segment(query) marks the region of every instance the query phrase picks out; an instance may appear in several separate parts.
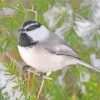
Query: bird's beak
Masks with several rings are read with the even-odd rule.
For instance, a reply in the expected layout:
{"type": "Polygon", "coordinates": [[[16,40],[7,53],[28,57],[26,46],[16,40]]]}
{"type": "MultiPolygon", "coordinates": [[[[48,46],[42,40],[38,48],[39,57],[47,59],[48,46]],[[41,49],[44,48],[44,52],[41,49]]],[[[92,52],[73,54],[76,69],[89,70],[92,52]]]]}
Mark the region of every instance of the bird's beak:
{"type": "Polygon", "coordinates": [[[20,32],[24,32],[26,30],[22,28],[22,29],[17,30],[20,32]]]}

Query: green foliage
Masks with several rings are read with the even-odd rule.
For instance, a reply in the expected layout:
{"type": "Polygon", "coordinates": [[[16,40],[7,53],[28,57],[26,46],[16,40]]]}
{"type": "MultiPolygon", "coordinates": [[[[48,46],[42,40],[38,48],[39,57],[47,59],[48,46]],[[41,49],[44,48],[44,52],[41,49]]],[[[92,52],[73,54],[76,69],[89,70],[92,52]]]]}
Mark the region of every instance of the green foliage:
{"type": "Polygon", "coordinates": [[[43,0],[45,1],[38,0],[34,0],[33,3],[37,12],[38,15],[37,18],[40,23],[42,23],[46,24],[44,20],[43,13],[47,11],[51,2],[53,1],[51,0],[43,0]]]}
{"type": "Polygon", "coordinates": [[[46,100],[47,98],[46,97],[52,96],[50,98],[54,100],[57,99],[57,100],[61,100],[61,99],[65,100],[66,96],[64,94],[65,90],[57,84],[50,80],[45,80],[44,89],[43,88],[44,92],[43,90],[45,97],[46,100]],[[47,84],[49,85],[46,85],[47,84]],[[48,92],[49,91],[51,92],[48,92]]]}
{"type": "Polygon", "coordinates": [[[11,62],[11,64],[4,63],[4,67],[5,66],[7,70],[6,69],[7,74],[5,75],[8,75],[13,76],[12,81],[16,76],[18,79],[19,75],[19,72],[18,67],[17,67],[15,62],[11,62]]]}
{"type": "Polygon", "coordinates": [[[2,89],[3,91],[4,87],[1,88],[0,86],[0,100],[8,100],[9,98],[9,97],[8,93],[4,92],[6,93],[2,93],[2,89]]]}
{"type": "Polygon", "coordinates": [[[86,19],[89,19],[91,15],[91,8],[90,7],[86,7],[80,10],[80,15],[86,19]]]}
{"type": "Polygon", "coordinates": [[[81,40],[76,34],[74,30],[75,29],[71,29],[70,31],[66,33],[64,37],[67,42],[71,45],[72,45],[72,47],[80,49],[82,45],[81,44],[81,40]],[[79,47],[79,45],[80,45],[80,46],[79,47]]]}

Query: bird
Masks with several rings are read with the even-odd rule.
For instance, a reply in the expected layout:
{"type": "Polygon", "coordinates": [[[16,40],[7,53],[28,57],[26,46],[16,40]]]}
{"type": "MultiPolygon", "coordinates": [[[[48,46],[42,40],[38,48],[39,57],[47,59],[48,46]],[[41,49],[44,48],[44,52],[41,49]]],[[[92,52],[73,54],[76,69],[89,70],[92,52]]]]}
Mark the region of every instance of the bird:
{"type": "Polygon", "coordinates": [[[67,43],[56,34],[52,32],[46,27],[38,22],[36,21],[28,20],[24,22],[21,28],[21,29],[17,30],[19,31],[18,42],[18,49],[21,57],[27,65],[28,65],[34,68],[39,72],[45,73],[54,72],[58,70],[60,70],[69,65],[78,64],[80,64],[89,68],[96,71],[100,72],[100,68],[99,70],[98,68],[93,66],[94,65],[89,64],[81,59],[78,55],[78,52],[74,49],[67,43]]]}
{"type": "MultiPolygon", "coordinates": [[[[47,28],[43,25],[36,21],[28,20],[29,21],[25,21],[22,26],[21,29],[17,30],[19,31],[18,40],[18,48],[20,55],[23,60],[27,65],[23,68],[26,72],[27,70],[31,65],[31,67],[36,69],[38,72],[42,72],[42,80],[39,91],[37,95],[37,98],[39,98],[43,87],[44,81],[44,76],[48,76],[49,75],[53,72],[60,70],[61,70],[69,65],[80,64],[91,69],[95,71],[100,72],[100,69],[96,67],[92,66],[94,65],[89,64],[81,59],[78,55],[78,52],[56,34],[52,32],[47,28]]],[[[49,77],[48,79],[50,79],[49,77]]]]}

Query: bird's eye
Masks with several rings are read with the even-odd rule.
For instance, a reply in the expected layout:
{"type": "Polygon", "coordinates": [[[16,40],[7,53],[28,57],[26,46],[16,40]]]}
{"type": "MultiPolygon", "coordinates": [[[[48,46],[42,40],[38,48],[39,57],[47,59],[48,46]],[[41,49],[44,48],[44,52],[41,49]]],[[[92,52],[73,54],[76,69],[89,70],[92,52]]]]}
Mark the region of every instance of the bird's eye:
{"type": "Polygon", "coordinates": [[[27,31],[31,31],[35,29],[40,27],[40,24],[36,24],[38,25],[33,25],[28,27],[26,30],[27,31]]]}

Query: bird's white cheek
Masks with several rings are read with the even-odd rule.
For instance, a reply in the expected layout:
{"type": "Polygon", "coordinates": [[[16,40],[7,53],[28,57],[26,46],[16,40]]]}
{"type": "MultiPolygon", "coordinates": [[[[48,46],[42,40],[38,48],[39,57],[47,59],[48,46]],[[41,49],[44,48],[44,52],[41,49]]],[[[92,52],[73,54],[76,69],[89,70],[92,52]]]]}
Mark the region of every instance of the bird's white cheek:
{"type": "Polygon", "coordinates": [[[28,31],[28,35],[35,41],[43,41],[48,38],[50,33],[49,33],[48,29],[43,26],[41,26],[41,27],[31,31],[28,31]]]}

